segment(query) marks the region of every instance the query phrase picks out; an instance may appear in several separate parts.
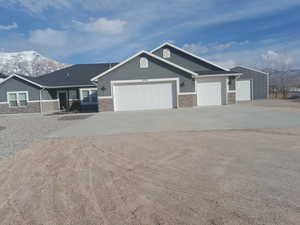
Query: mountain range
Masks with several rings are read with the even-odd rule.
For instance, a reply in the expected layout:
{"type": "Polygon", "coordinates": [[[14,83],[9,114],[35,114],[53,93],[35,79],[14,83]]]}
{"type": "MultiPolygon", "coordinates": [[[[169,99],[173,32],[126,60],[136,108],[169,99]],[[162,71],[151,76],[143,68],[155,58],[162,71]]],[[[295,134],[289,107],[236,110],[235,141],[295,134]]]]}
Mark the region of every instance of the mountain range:
{"type": "Polygon", "coordinates": [[[71,66],[67,64],[61,63],[43,56],[35,51],[24,51],[20,52],[14,52],[10,53],[4,52],[0,52],[0,73],[7,75],[18,74],[22,75],[35,77],[55,71],[69,66],[71,66]]]}
{"type": "MultiPolygon", "coordinates": [[[[7,75],[17,74],[34,77],[40,76],[63,68],[67,67],[72,65],[65,64],[48,58],[43,56],[37,52],[33,51],[24,51],[20,52],[14,52],[10,53],[6,52],[0,52],[0,73],[7,75]]],[[[289,86],[300,86],[300,69],[296,70],[290,70],[286,72],[278,71],[272,71],[270,78],[270,85],[279,85],[283,76],[285,77],[286,83],[289,86]]],[[[271,72],[269,69],[263,69],[267,72],[271,72]]]]}

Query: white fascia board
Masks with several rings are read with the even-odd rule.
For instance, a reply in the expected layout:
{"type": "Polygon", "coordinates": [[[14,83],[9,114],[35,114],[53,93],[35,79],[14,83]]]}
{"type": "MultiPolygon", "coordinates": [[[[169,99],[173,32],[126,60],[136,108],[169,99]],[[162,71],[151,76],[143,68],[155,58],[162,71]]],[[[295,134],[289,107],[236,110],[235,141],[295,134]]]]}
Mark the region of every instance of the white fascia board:
{"type": "Polygon", "coordinates": [[[217,77],[222,77],[233,76],[237,76],[237,77],[242,75],[242,73],[233,73],[231,74],[217,74],[213,75],[215,74],[207,75],[197,75],[192,77],[198,79],[202,78],[217,77]]]}
{"type": "Polygon", "coordinates": [[[12,75],[11,75],[3,80],[0,84],[2,85],[3,83],[14,77],[16,77],[20,79],[28,82],[32,84],[41,88],[43,88],[43,86],[37,83],[27,79],[21,76],[14,74],[12,75]]]}
{"type": "Polygon", "coordinates": [[[96,85],[68,85],[66,86],[42,86],[45,88],[49,89],[53,89],[68,88],[85,88],[83,87],[89,88],[89,87],[93,88],[97,88],[96,85]]]}
{"type": "Polygon", "coordinates": [[[185,50],[174,45],[168,42],[166,42],[164,43],[158,47],[152,50],[151,53],[152,53],[163,47],[168,46],[173,48],[184,53],[193,57],[197,59],[205,62],[221,69],[226,71],[230,71],[230,70],[224,67],[218,65],[208,60],[194,54],[185,50]]]}
{"type": "Polygon", "coordinates": [[[188,69],[185,68],[173,63],[166,60],[149,52],[143,50],[132,56],[127,59],[121,63],[115,66],[95,77],[91,79],[92,82],[96,81],[96,80],[110,72],[118,68],[136,57],[142,54],[145,54],[156,59],[172,66],[186,72],[191,74],[192,75],[197,75],[197,73],[188,69]]]}
{"type": "Polygon", "coordinates": [[[269,75],[269,73],[264,72],[260,70],[245,66],[238,65],[237,67],[240,67],[245,69],[254,71],[260,73],[267,75],[269,75]]]}

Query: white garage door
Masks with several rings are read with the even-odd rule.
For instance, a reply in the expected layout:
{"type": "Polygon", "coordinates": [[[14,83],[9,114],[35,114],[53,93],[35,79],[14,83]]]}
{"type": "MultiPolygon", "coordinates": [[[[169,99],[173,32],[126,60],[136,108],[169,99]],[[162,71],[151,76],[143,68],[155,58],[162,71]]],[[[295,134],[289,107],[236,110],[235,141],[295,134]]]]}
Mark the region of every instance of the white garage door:
{"type": "Polygon", "coordinates": [[[176,101],[175,86],[174,82],[155,83],[151,82],[152,83],[146,83],[124,84],[116,84],[113,86],[114,102],[115,111],[127,111],[140,110],[163,109],[168,109],[176,107],[176,101]]]}
{"type": "Polygon", "coordinates": [[[198,82],[197,85],[197,96],[198,106],[204,106],[217,105],[221,105],[222,103],[222,97],[221,99],[222,93],[222,85],[220,81],[216,81],[212,82],[198,82]]]}
{"type": "Polygon", "coordinates": [[[237,101],[250,101],[251,99],[251,81],[249,80],[241,80],[236,82],[237,99],[237,101]]]}

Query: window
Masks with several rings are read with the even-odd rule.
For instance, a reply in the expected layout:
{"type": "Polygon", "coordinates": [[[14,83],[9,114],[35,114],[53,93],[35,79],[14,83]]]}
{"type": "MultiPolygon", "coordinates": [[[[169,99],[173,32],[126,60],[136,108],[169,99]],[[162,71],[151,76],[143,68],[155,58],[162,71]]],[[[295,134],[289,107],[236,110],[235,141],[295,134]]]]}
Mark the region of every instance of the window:
{"type": "Polygon", "coordinates": [[[80,92],[80,98],[82,103],[85,104],[96,104],[97,102],[97,89],[93,88],[95,89],[81,89],[80,92]]]}
{"type": "Polygon", "coordinates": [[[143,57],[141,57],[140,60],[140,68],[148,68],[149,67],[149,63],[147,58],[143,57]]]}
{"type": "Polygon", "coordinates": [[[230,76],[228,80],[228,90],[231,91],[235,91],[236,89],[236,81],[234,76],[230,76]]]}
{"type": "Polygon", "coordinates": [[[69,100],[77,100],[78,99],[77,96],[77,91],[75,90],[70,90],[69,93],[69,100]]]}
{"type": "Polygon", "coordinates": [[[171,54],[170,49],[163,49],[163,58],[170,58],[171,56],[171,54]]]}
{"type": "Polygon", "coordinates": [[[9,92],[8,94],[7,92],[8,104],[9,102],[9,107],[26,107],[28,104],[28,93],[26,92],[9,92]]]}

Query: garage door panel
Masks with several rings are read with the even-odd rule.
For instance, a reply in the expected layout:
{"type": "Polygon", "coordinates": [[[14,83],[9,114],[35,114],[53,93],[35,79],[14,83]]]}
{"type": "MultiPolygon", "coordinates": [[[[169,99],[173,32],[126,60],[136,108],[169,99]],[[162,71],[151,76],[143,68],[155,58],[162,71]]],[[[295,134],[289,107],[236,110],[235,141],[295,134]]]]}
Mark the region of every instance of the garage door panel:
{"type": "Polygon", "coordinates": [[[237,101],[251,101],[251,80],[240,80],[238,81],[237,81],[236,85],[237,97],[237,101]]]}
{"type": "Polygon", "coordinates": [[[140,110],[163,109],[175,108],[174,101],[174,93],[175,91],[173,83],[175,82],[154,83],[150,83],[145,83],[139,84],[135,83],[133,84],[119,84],[115,85],[113,89],[114,91],[115,111],[125,111],[140,110]]]}
{"type": "Polygon", "coordinates": [[[202,106],[221,105],[222,103],[222,83],[219,81],[215,81],[217,82],[198,82],[197,87],[198,102],[198,106],[202,106]]]}

